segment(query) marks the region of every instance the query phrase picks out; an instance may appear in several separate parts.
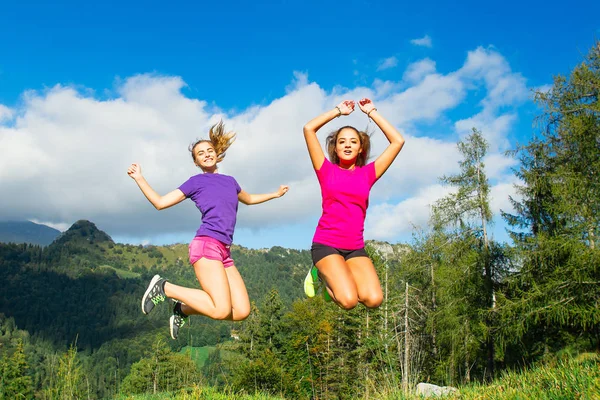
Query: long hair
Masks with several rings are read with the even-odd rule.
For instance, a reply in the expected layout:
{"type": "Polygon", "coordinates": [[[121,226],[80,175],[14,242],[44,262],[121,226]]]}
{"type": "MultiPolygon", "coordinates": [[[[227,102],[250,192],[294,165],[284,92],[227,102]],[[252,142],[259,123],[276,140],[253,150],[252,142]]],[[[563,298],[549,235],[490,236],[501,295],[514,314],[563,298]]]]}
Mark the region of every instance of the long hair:
{"type": "Polygon", "coordinates": [[[366,132],[360,131],[355,128],[351,126],[343,126],[337,130],[332,132],[327,136],[326,141],[326,148],[329,158],[330,162],[334,164],[339,164],[340,160],[335,150],[336,148],[336,144],[339,133],[344,129],[351,129],[355,131],[359,136],[360,144],[362,148],[362,152],[358,154],[357,159],[355,165],[359,167],[364,166],[369,158],[370,150],[370,135],[366,132]]]}
{"type": "Polygon", "coordinates": [[[209,131],[209,139],[202,139],[195,142],[189,146],[189,150],[195,163],[195,160],[194,148],[200,143],[206,142],[211,143],[217,156],[217,163],[221,162],[224,158],[228,149],[233,143],[236,137],[236,133],[232,131],[226,133],[225,127],[222,121],[212,126],[209,131]]]}

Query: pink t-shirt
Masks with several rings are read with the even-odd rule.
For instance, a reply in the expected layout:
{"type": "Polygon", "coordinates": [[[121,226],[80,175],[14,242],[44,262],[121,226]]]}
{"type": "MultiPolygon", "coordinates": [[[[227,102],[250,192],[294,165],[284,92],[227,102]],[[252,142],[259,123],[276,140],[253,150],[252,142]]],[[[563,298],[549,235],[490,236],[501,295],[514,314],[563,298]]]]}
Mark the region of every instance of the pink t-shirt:
{"type": "Polygon", "coordinates": [[[345,250],[356,250],[364,247],[364,240],[363,235],[365,218],[369,200],[369,192],[376,180],[376,176],[374,162],[362,167],[356,167],[352,170],[345,170],[325,159],[321,168],[316,173],[321,187],[323,212],[313,238],[313,242],[345,250]]]}

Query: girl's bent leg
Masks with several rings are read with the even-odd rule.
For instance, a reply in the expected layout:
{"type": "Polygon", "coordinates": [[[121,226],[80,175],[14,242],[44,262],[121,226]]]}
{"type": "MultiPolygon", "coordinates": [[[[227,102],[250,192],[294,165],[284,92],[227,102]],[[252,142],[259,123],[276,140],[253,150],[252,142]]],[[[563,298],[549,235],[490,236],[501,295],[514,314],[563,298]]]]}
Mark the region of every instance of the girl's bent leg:
{"type": "Polygon", "coordinates": [[[225,269],[229,284],[232,311],[231,309],[231,319],[234,321],[244,320],[250,313],[250,305],[249,298],[245,284],[239,272],[235,266],[231,266],[225,269]]]}
{"type": "Polygon", "coordinates": [[[381,285],[374,266],[371,260],[367,257],[355,257],[347,260],[346,262],[356,282],[359,302],[363,303],[366,307],[373,308],[379,307],[383,299],[381,285]]]}
{"type": "Polygon", "coordinates": [[[211,318],[221,320],[231,318],[232,304],[228,278],[221,261],[211,260],[204,258],[200,258],[194,265],[195,274],[203,290],[199,289],[193,289],[175,285],[169,282],[165,283],[165,294],[169,297],[183,302],[182,311],[187,315],[193,315],[198,314],[207,316],[211,318]]]}
{"type": "Polygon", "coordinates": [[[327,256],[317,262],[316,266],[326,283],[333,301],[341,307],[347,310],[354,308],[358,302],[358,296],[357,287],[350,269],[342,256],[336,254],[327,256]]]}

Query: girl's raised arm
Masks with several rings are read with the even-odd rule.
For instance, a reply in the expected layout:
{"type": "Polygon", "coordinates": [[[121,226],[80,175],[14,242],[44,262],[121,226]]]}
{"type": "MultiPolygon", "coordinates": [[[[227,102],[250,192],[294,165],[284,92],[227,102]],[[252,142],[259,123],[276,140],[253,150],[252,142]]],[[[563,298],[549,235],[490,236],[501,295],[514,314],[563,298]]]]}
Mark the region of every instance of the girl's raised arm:
{"type": "Polygon", "coordinates": [[[141,166],[136,163],[130,165],[127,171],[128,175],[133,179],[134,179],[141,191],[151,204],[158,210],[166,209],[183,201],[186,197],[180,189],[176,189],[169,193],[163,196],[159,195],[148,183],[142,175],[141,166]]]}
{"type": "Polygon", "coordinates": [[[250,194],[242,190],[238,193],[238,200],[244,204],[249,205],[258,204],[277,198],[281,197],[289,191],[289,186],[285,185],[281,185],[277,192],[265,194],[250,194]]]}
{"type": "Polygon", "coordinates": [[[376,178],[379,179],[387,170],[401,150],[405,142],[403,137],[384,117],[380,115],[370,99],[364,98],[359,101],[359,107],[367,116],[373,120],[382,131],[390,143],[384,151],[375,161],[376,178]]]}
{"type": "Polygon", "coordinates": [[[303,128],[305,139],[313,166],[315,170],[319,170],[323,164],[325,156],[316,134],[319,129],[327,123],[336,118],[342,115],[348,115],[354,111],[354,101],[349,100],[345,100],[338,105],[333,109],[322,114],[309,121],[303,128]]]}

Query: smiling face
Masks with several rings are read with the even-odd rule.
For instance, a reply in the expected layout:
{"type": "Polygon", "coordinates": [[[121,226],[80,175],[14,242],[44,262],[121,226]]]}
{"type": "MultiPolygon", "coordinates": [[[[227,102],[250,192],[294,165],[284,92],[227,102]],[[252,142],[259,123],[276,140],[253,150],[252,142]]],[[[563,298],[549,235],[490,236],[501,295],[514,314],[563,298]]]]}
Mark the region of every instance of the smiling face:
{"type": "Polygon", "coordinates": [[[335,147],[335,152],[340,161],[340,164],[354,164],[358,156],[362,151],[361,139],[357,131],[350,128],[342,128],[339,132],[336,138],[335,147]]]}
{"type": "Polygon", "coordinates": [[[195,163],[199,167],[205,172],[211,172],[215,170],[217,161],[217,155],[213,146],[211,142],[207,141],[201,141],[195,145],[192,151],[195,163]]]}

